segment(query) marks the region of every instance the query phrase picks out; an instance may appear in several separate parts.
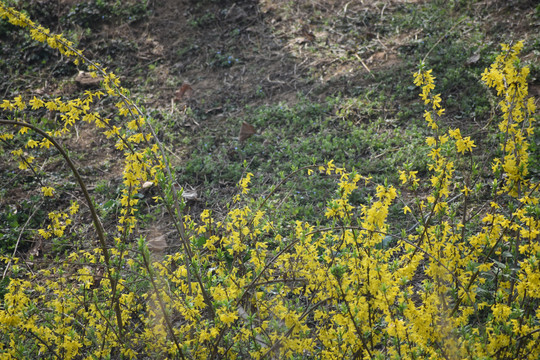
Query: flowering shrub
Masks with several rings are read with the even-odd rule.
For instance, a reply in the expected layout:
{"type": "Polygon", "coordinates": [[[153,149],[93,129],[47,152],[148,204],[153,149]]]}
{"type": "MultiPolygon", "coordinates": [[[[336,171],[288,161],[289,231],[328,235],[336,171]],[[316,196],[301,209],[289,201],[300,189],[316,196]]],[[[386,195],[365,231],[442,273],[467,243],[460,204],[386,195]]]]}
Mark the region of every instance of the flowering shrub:
{"type": "MultiPolygon", "coordinates": [[[[439,120],[444,114],[441,95],[436,94],[433,73],[422,65],[413,77],[426,108],[424,117],[433,134],[425,140],[430,147],[428,180],[409,169],[400,170],[401,192],[413,195],[415,200],[403,206],[404,213],[414,217],[416,225],[408,230],[393,229],[389,209],[401,193],[396,186],[371,184],[371,179],[336,166],[332,161],[323,166],[302,168],[289,176],[331,176],[337,178],[337,196],[329,201],[325,215],[332,225],[323,229],[297,219],[289,233],[276,228],[265,199],[249,199],[250,173],[239,182],[239,192],[225,218],[218,222],[207,209],[196,220],[182,215],[182,206],[159,142],[141,109],[131,101],[115,76],[87,58],[60,35],[54,35],[15,10],[0,4],[0,18],[29,30],[31,37],[56,49],[103,79],[101,91],[85,91],[80,98],[69,100],[40,98],[2,100],[1,138],[5,143],[26,132],[36,135],[25,142],[24,148],[55,148],[64,157],[77,180],[89,208],[100,246],[90,251],[74,251],[54,267],[29,273],[13,258],[1,258],[10,267],[10,281],[0,311],[0,354],[2,359],[23,358],[149,358],[216,359],[220,358],[301,359],[373,358],[378,359],[537,359],[540,353],[539,184],[528,177],[528,140],[534,129],[535,105],[527,90],[528,67],[519,67],[518,55],[523,44],[503,45],[502,52],[481,79],[496,90],[502,115],[498,127],[501,141],[499,155],[492,162],[492,183],[481,185],[472,139],[456,129],[445,129],[439,120]],[[123,188],[116,230],[106,233],[75,165],[58,140],[80,120],[95,125],[106,137],[116,139],[116,148],[124,153],[123,188]],[[147,180],[160,185],[161,194],[155,197],[169,210],[182,245],[181,251],[161,257],[150,254],[145,237],[135,239],[139,203],[136,195],[147,180]],[[40,109],[60,113],[54,130],[23,120],[26,112],[40,109]],[[115,100],[122,121],[114,121],[91,110],[95,100],[107,96],[115,100]],[[366,204],[352,204],[349,197],[359,186],[375,186],[375,196],[366,204]]],[[[80,205],[73,202],[69,208],[52,211],[48,227],[37,231],[42,238],[61,237],[80,205]]],[[[11,152],[21,169],[31,169],[34,159],[21,148],[11,152]]],[[[43,185],[43,196],[56,196],[54,187],[43,185]]]]}

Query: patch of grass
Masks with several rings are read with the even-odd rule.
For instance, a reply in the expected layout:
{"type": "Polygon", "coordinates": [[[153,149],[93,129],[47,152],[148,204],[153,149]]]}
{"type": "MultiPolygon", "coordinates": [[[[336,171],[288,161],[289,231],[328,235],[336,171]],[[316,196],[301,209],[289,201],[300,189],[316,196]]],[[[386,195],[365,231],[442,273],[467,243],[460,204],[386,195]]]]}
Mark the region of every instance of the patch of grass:
{"type": "Polygon", "coordinates": [[[103,23],[115,21],[128,22],[135,22],[143,19],[149,14],[148,1],[114,1],[97,0],[93,1],[81,2],[72,6],[67,14],[61,20],[64,25],[72,26],[75,24],[87,29],[95,29],[103,23]]]}
{"type": "MultiPolygon", "coordinates": [[[[368,101],[360,97],[345,101],[340,98],[330,98],[323,102],[313,102],[305,98],[293,106],[281,104],[246,109],[246,115],[240,119],[230,119],[221,136],[213,134],[202,135],[194,146],[187,162],[177,169],[179,183],[202,187],[214,196],[204,199],[210,208],[221,207],[229,200],[229,194],[218,195],[208,190],[234,186],[247,171],[255,175],[252,181],[252,192],[261,196],[267,194],[269,185],[276,184],[285,176],[297,169],[307,166],[323,164],[333,159],[336,165],[354,169],[363,174],[371,174],[375,182],[382,183],[387,179],[398,180],[396,169],[406,162],[411,163],[411,167],[421,172],[425,171],[424,157],[427,151],[421,139],[422,131],[414,125],[404,128],[397,127],[394,122],[383,120],[375,109],[381,105],[375,94],[367,94],[368,101]],[[244,120],[257,128],[259,133],[241,144],[235,137],[235,131],[244,120]],[[370,100],[370,95],[376,99],[370,100]]],[[[335,180],[327,177],[306,177],[304,172],[286,183],[279,192],[287,199],[280,204],[282,213],[287,218],[315,219],[323,211],[335,188],[335,180]]],[[[371,191],[366,188],[355,200],[362,201],[371,191]]]]}
{"type": "Polygon", "coordinates": [[[208,26],[217,20],[213,13],[206,13],[200,16],[195,16],[190,19],[189,23],[191,26],[200,28],[208,26]]]}
{"type": "MultiPolygon", "coordinates": [[[[420,62],[425,59],[428,67],[433,68],[433,73],[438,79],[438,92],[447,94],[446,101],[447,115],[456,119],[463,119],[471,115],[481,122],[485,121],[489,113],[490,105],[484,89],[478,80],[482,72],[493,60],[498,49],[490,42],[486,42],[480,23],[474,19],[474,14],[465,11],[456,12],[451,4],[427,3],[421,6],[413,4],[406,5],[402,11],[393,13],[395,19],[390,24],[395,30],[402,29],[421,34],[415,41],[409,41],[398,48],[400,55],[406,63],[404,68],[400,70],[395,68],[377,73],[375,80],[380,83],[388,94],[392,94],[398,102],[408,101],[416,95],[417,90],[411,91],[410,76],[420,62]],[[457,22],[462,25],[456,27],[457,22]],[[462,33],[466,28],[466,34],[462,33]]],[[[421,115],[415,111],[414,116],[421,115]]]]}

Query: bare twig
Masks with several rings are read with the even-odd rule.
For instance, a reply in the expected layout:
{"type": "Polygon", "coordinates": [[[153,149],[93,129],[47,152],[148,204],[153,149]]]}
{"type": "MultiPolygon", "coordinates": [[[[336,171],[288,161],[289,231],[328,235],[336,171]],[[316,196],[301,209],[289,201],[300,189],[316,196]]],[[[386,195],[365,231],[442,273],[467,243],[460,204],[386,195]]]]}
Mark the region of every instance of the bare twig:
{"type": "Polygon", "coordinates": [[[13,257],[14,258],[17,251],[18,247],[19,244],[23,234],[27,226],[35,214],[39,209],[39,205],[32,213],[28,218],[27,220],[23,226],[19,234],[12,256],[7,264],[2,276],[2,279],[4,279],[12,262],[13,257]]]}
{"type": "Polygon", "coordinates": [[[375,76],[371,71],[360,57],[358,54],[355,54],[355,56],[360,62],[363,66],[374,79],[375,77],[375,76]]]}

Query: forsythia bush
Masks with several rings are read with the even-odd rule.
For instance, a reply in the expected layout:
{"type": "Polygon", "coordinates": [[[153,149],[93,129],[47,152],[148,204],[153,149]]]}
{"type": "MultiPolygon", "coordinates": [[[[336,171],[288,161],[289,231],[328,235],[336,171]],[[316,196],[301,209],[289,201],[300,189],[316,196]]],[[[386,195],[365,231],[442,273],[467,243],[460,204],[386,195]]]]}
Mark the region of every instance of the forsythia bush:
{"type": "MultiPolygon", "coordinates": [[[[426,140],[429,147],[429,179],[421,179],[411,168],[400,171],[401,189],[416,199],[402,209],[416,220],[416,227],[406,230],[393,229],[388,214],[400,191],[394,186],[370,184],[370,179],[335,166],[332,162],[318,168],[299,169],[301,176],[334,176],[339,184],[336,198],[328,202],[326,216],[333,226],[322,228],[297,220],[288,234],[277,231],[263,199],[249,199],[250,173],[239,183],[240,193],[224,220],[217,222],[207,210],[197,220],[185,217],[160,145],[141,109],[131,101],[115,75],[85,57],[60,35],[54,35],[17,11],[0,4],[0,18],[28,30],[32,38],[58,50],[103,79],[101,91],[85,91],[80,98],[69,100],[59,98],[5,99],[0,105],[1,139],[6,143],[27,132],[23,148],[11,151],[21,169],[31,169],[34,159],[22,149],[53,147],[62,154],[76,178],[90,210],[100,246],[94,250],[74,252],[47,269],[30,273],[14,259],[2,258],[10,267],[8,291],[0,307],[0,359],[60,358],[65,359],[235,359],[538,359],[540,355],[540,230],[539,183],[531,181],[528,171],[529,139],[534,130],[535,105],[526,88],[527,67],[519,67],[518,55],[523,45],[505,46],[493,65],[483,73],[482,80],[495,89],[500,100],[500,149],[492,164],[491,183],[482,185],[474,152],[475,142],[457,129],[446,129],[439,120],[444,113],[431,70],[421,67],[413,77],[426,108],[424,117],[433,134],[426,140]],[[81,121],[96,125],[109,138],[116,138],[116,148],[124,153],[124,183],[117,229],[105,232],[81,177],[58,140],[81,121]],[[136,238],[139,189],[146,180],[160,184],[163,193],[157,197],[172,214],[183,250],[157,259],[148,251],[145,237],[136,238]],[[96,100],[111,97],[125,121],[111,120],[92,110],[96,100]],[[39,122],[27,122],[25,114],[41,109],[59,114],[53,131],[39,122]],[[375,195],[367,205],[350,204],[349,198],[356,188],[367,185],[375,187],[375,195]]],[[[50,213],[50,224],[38,233],[43,239],[62,237],[80,205],[76,203],[50,213]]],[[[55,196],[55,188],[43,186],[43,196],[55,196]]]]}

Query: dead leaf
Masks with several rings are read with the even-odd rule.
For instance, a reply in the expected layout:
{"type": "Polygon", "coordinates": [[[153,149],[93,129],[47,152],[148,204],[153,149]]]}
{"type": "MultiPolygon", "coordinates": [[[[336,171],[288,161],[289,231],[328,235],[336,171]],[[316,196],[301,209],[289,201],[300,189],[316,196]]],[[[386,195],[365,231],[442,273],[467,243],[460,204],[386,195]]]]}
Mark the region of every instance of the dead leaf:
{"type": "Polygon", "coordinates": [[[304,25],[301,30],[301,34],[304,38],[306,42],[311,42],[315,40],[316,36],[312,33],[307,25],[304,25]]]}
{"type": "Polygon", "coordinates": [[[197,200],[198,196],[197,191],[195,190],[187,190],[185,188],[182,194],[182,197],[187,200],[197,200]]]}
{"type": "Polygon", "coordinates": [[[42,238],[39,238],[39,239],[35,244],[28,252],[28,254],[29,256],[38,257],[42,248],[42,243],[43,245],[42,238]]]}
{"type": "Polygon", "coordinates": [[[104,278],[105,270],[105,268],[101,266],[100,266],[94,271],[93,283],[91,287],[91,289],[95,289],[99,287],[102,279],[104,278]]]}
{"type": "Polygon", "coordinates": [[[252,125],[245,122],[243,122],[240,131],[238,138],[240,142],[242,142],[246,140],[256,133],[256,129],[252,125]]]}
{"type": "Polygon", "coordinates": [[[159,253],[164,251],[167,247],[166,237],[165,235],[161,235],[150,239],[147,239],[147,246],[149,250],[150,251],[154,253],[159,253]]]}
{"type": "Polygon", "coordinates": [[[478,62],[480,58],[480,54],[478,53],[476,53],[469,57],[466,61],[466,65],[470,65],[474,64],[478,62]]]}
{"type": "Polygon", "coordinates": [[[142,184],[142,189],[145,189],[150,187],[154,185],[154,183],[150,181],[147,181],[142,184]]]}
{"type": "Polygon", "coordinates": [[[388,56],[388,54],[382,50],[371,55],[366,61],[369,64],[374,63],[379,64],[387,60],[388,56]]]}
{"type": "Polygon", "coordinates": [[[190,84],[184,83],[175,93],[175,99],[179,101],[191,98],[193,95],[193,89],[190,84]]]}
{"type": "Polygon", "coordinates": [[[103,79],[104,78],[100,76],[92,77],[91,72],[79,71],[75,78],[75,82],[80,86],[84,88],[86,88],[99,87],[100,83],[103,79]]]}
{"type": "Polygon", "coordinates": [[[154,39],[148,36],[145,40],[145,44],[150,48],[149,50],[150,54],[156,56],[160,57],[163,56],[164,48],[164,46],[154,39]]]}

